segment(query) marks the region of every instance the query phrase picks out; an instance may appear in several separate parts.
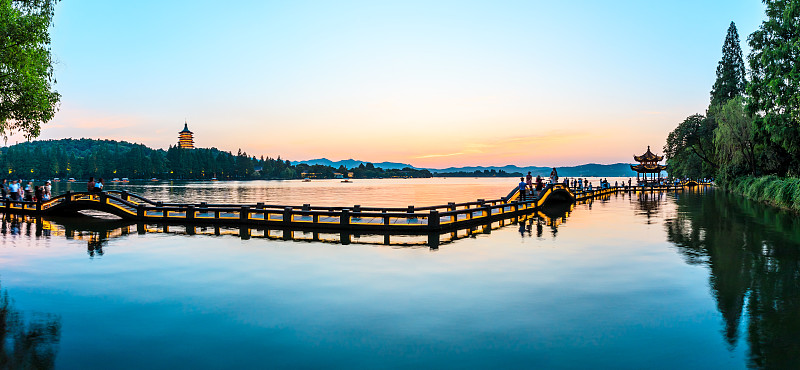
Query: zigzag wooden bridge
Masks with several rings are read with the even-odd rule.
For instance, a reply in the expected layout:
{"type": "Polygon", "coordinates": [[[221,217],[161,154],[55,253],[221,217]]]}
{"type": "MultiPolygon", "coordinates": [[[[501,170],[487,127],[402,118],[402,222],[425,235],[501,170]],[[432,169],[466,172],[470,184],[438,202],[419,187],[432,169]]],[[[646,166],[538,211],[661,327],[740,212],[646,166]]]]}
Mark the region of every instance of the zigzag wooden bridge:
{"type": "Polygon", "coordinates": [[[118,216],[125,220],[148,223],[251,225],[278,228],[337,230],[367,232],[394,232],[410,234],[418,234],[461,229],[532,213],[551,203],[581,201],[621,191],[654,191],[675,190],[692,185],[688,183],[682,183],[676,186],[637,188],[615,187],[590,191],[574,191],[563,184],[548,185],[536,196],[522,201],[516,188],[508,196],[499,199],[421,207],[391,208],[362,207],[358,205],[351,207],[321,207],[308,204],[297,206],[275,205],[260,203],[253,205],[229,204],[187,204],[156,202],[124,191],[109,191],[96,193],[80,192],[67,192],[46,202],[4,201],[2,211],[8,214],[20,214],[32,216],[72,216],[84,210],[100,211],[118,216]]]}

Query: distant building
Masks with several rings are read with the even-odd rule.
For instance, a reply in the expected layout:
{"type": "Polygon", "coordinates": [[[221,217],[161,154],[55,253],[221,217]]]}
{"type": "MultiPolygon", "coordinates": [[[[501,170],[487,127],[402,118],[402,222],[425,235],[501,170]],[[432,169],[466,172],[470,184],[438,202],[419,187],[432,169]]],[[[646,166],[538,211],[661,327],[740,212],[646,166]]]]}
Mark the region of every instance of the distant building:
{"type": "Polygon", "coordinates": [[[185,125],[183,130],[179,132],[179,137],[178,146],[181,148],[190,149],[194,149],[193,134],[188,128],[188,123],[185,122],[185,125]]]}

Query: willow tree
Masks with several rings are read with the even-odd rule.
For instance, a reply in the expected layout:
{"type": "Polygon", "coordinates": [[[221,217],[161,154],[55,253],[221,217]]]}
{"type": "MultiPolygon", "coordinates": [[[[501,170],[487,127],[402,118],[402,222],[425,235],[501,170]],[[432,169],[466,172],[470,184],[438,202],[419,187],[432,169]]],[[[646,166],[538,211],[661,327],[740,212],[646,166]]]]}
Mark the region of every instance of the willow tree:
{"type": "Polygon", "coordinates": [[[776,163],[781,163],[780,167],[766,170],[780,174],[800,175],[800,67],[797,62],[800,58],[800,0],[765,0],[767,18],[748,39],[752,50],[749,56],[749,62],[751,70],[751,81],[747,89],[749,97],[748,106],[751,113],[757,114],[756,123],[758,139],[765,145],[767,153],[774,152],[777,157],[776,163]]]}
{"type": "Polygon", "coordinates": [[[757,173],[756,162],[756,148],[754,124],[753,116],[746,111],[744,104],[744,99],[739,96],[727,102],[717,114],[718,126],[714,133],[714,143],[717,149],[718,158],[721,165],[720,173],[726,175],[737,175],[748,174],[753,175],[757,173]]]}
{"type": "Polygon", "coordinates": [[[56,111],[61,96],[52,88],[55,81],[53,71],[49,30],[52,22],[56,0],[0,0],[0,136],[6,137],[13,133],[20,133],[29,140],[38,136],[40,132],[40,126],[52,119],[56,111]]]}

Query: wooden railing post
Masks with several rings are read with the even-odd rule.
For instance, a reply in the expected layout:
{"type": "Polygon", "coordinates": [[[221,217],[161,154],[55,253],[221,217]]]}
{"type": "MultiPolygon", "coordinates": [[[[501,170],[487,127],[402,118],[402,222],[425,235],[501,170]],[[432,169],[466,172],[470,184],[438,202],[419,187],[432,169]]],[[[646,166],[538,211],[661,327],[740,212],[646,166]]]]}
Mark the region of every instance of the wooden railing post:
{"type": "Polygon", "coordinates": [[[340,225],[343,226],[349,226],[350,222],[350,211],[346,208],[341,210],[340,221],[340,225]]]}
{"type": "MultiPolygon", "coordinates": [[[[386,226],[390,225],[390,217],[386,216],[383,216],[383,224],[386,226]]],[[[387,212],[386,210],[382,210],[382,213],[386,214],[387,212]]]]}
{"type": "Polygon", "coordinates": [[[65,203],[70,203],[72,200],[72,191],[66,191],[64,195],[65,201],[65,203]]]}
{"type": "Polygon", "coordinates": [[[240,210],[240,219],[241,221],[245,221],[249,219],[249,206],[242,206],[240,210]]]}
{"type": "Polygon", "coordinates": [[[136,207],[137,211],[137,218],[142,219],[146,216],[145,215],[144,205],[140,203],[139,205],[138,203],[136,207]]]}
{"type": "Polygon", "coordinates": [[[292,207],[284,207],[283,213],[282,215],[282,219],[284,223],[291,223],[292,221],[292,207]]]}
{"type": "Polygon", "coordinates": [[[436,210],[431,210],[429,214],[428,223],[429,228],[436,230],[440,227],[440,219],[439,212],[436,210]]]}
{"type": "Polygon", "coordinates": [[[195,206],[193,205],[188,205],[187,207],[186,214],[185,218],[188,220],[194,220],[195,216],[195,206]]]}

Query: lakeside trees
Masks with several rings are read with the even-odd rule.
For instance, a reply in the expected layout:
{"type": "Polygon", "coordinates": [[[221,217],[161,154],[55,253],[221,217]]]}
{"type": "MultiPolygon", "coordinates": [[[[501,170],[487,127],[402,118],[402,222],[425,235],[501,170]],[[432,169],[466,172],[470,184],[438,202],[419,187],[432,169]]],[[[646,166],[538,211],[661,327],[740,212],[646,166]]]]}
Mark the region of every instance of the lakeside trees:
{"type": "Polygon", "coordinates": [[[5,137],[18,131],[28,140],[39,136],[40,126],[53,118],[61,96],[51,87],[55,82],[53,71],[49,30],[53,17],[56,0],[0,0],[0,135],[5,137]]]}
{"type": "Polygon", "coordinates": [[[722,56],[716,71],[716,80],[711,90],[710,103],[705,115],[696,114],[688,117],[669,134],[664,149],[672,176],[680,177],[715,177],[724,182],[743,176],[775,175],[780,176],[800,176],[800,75],[797,64],[800,59],[800,0],[765,1],[767,20],[748,38],[752,50],[748,57],[750,68],[750,82],[745,78],[746,72],[735,24],[731,22],[722,50],[722,56]]]}
{"type": "Polygon", "coordinates": [[[315,178],[334,178],[335,173],[346,174],[353,171],[355,178],[432,177],[429,171],[410,168],[385,170],[368,163],[349,170],[343,167],[337,169],[329,166],[319,165],[310,166],[305,164],[292,165],[289,161],[264,157],[257,158],[239,150],[236,155],[214,148],[182,149],[174,145],[166,150],[154,149],[138,144],[108,140],[78,139],[62,139],[22,143],[0,150],[0,171],[9,178],[75,178],[84,179],[89,177],[147,179],[154,177],[176,179],[300,179],[304,173],[315,178]]]}
{"type": "Polygon", "coordinates": [[[717,115],[728,101],[744,94],[747,84],[745,69],[738,33],[734,22],[730,23],[722,50],[722,57],[717,66],[715,82],[710,93],[710,103],[705,115],[695,114],[688,117],[674,130],[669,134],[664,149],[671,175],[678,177],[716,177],[719,166],[717,158],[717,148],[714,143],[715,131],[719,124],[717,115]]]}
{"type": "Polygon", "coordinates": [[[748,58],[751,70],[752,81],[747,90],[749,111],[755,115],[755,133],[763,152],[765,172],[770,174],[800,176],[800,98],[800,72],[797,64],[800,59],[800,0],[785,0],[781,1],[765,1],[767,18],[749,38],[749,44],[752,50],[748,58]]]}

